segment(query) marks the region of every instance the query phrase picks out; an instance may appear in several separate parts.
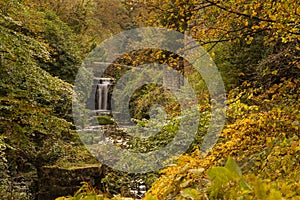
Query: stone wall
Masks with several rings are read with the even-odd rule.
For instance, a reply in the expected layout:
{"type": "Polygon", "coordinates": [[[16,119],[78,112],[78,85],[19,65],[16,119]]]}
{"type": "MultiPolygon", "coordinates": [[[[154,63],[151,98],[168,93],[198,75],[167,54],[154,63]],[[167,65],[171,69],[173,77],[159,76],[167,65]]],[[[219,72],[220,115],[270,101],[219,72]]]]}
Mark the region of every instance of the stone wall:
{"type": "Polygon", "coordinates": [[[103,177],[103,172],[102,165],[98,164],[92,165],[86,165],[78,167],[63,168],[55,166],[44,166],[38,171],[38,175],[39,179],[38,184],[39,191],[37,196],[38,196],[37,200],[53,200],[58,197],[62,196],[73,195],[79,189],[82,184],[82,182],[86,182],[93,186],[99,185],[101,180],[103,177]]]}

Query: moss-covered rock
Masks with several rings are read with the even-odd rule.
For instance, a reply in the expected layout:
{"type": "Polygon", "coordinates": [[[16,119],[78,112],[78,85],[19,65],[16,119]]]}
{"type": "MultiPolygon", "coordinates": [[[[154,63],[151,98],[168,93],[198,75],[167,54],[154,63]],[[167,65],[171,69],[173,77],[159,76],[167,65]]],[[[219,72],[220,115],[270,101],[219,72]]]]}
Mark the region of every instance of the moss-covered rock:
{"type": "Polygon", "coordinates": [[[97,116],[96,118],[100,126],[101,125],[111,125],[115,124],[115,121],[108,115],[103,115],[101,116],[97,116]]]}

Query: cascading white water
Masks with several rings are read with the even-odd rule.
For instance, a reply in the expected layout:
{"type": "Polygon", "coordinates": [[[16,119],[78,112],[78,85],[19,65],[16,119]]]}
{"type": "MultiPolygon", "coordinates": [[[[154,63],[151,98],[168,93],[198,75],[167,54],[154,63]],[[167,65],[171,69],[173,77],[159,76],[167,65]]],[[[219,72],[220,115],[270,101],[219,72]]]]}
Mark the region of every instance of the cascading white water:
{"type": "Polygon", "coordinates": [[[99,84],[97,85],[98,89],[98,110],[107,110],[107,104],[108,98],[107,100],[108,94],[107,95],[108,91],[108,84],[106,83],[104,84],[99,84]]]}
{"type": "Polygon", "coordinates": [[[97,83],[96,94],[96,110],[101,111],[106,111],[110,110],[110,97],[109,93],[110,87],[112,84],[112,80],[110,79],[103,78],[101,79],[100,80],[98,85],[97,83]]]}

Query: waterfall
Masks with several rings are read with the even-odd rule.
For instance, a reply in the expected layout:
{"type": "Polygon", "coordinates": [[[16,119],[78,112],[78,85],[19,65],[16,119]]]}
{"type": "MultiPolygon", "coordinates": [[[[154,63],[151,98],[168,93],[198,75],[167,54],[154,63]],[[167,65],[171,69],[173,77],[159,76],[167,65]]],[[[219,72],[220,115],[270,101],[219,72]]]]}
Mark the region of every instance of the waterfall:
{"type": "Polygon", "coordinates": [[[111,108],[110,101],[111,103],[110,95],[111,97],[110,91],[112,84],[112,79],[106,78],[101,78],[98,83],[96,89],[96,102],[95,106],[96,110],[101,111],[109,111],[111,108]]]}
{"type": "Polygon", "coordinates": [[[99,84],[97,85],[98,89],[97,88],[98,92],[98,110],[107,110],[107,104],[108,98],[107,100],[108,94],[107,95],[108,91],[108,84],[99,84]]]}

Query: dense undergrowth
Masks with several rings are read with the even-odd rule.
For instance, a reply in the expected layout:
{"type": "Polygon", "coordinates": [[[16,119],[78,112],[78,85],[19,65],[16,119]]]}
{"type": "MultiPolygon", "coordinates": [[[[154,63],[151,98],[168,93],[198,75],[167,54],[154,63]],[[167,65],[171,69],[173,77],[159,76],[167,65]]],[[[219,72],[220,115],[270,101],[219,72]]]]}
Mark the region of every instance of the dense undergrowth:
{"type": "Polygon", "coordinates": [[[162,171],[162,175],[151,188],[145,199],[184,199],[190,197],[195,197],[192,199],[234,199],[238,198],[251,199],[279,199],[284,198],[289,199],[295,199],[299,198],[299,165],[300,161],[299,152],[299,138],[300,134],[299,125],[299,90],[299,82],[296,78],[295,80],[284,80],[282,83],[274,85],[263,93],[259,93],[259,90],[255,91],[245,83],[244,89],[239,89],[230,93],[229,96],[228,114],[230,123],[228,123],[220,136],[219,142],[206,154],[201,153],[199,150],[195,150],[191,155],[184,155],[179,158],[175,166],[169,167],[162,171]],[[223,166],[229,157],[236,160],[241,169],[239,177],[234,175],[236,169],[231,167],[226,171],[220,169],[215,166],[223,166]]]}

